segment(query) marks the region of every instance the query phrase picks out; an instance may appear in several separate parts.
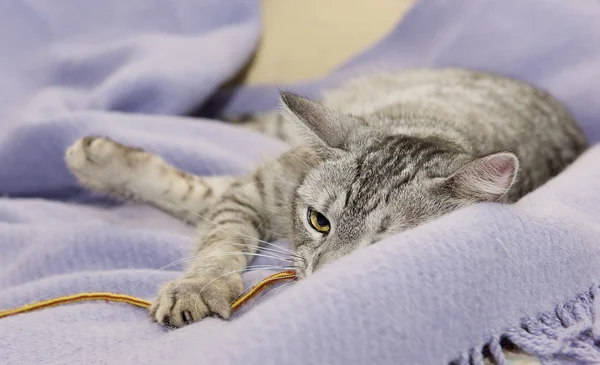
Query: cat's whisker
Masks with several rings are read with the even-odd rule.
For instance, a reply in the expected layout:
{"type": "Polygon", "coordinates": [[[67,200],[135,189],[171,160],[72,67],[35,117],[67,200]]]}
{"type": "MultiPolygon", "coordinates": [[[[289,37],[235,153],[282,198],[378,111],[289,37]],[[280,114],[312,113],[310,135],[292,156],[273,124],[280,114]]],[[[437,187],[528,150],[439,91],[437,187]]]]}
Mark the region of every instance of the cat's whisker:
{"type": "MultiPolygon", "coordinates": [[[[201,294],[210,284],[219,279],[223,277],[237,273],[242,273],[259,270],[260,268],[250,266],[245,268],[244,269],[231,271],[224,274],[218,276],[214,278],[208,282],[200,289],[199,294],[201,294]]],[[[275,270],[282,270],[282,271],[289,268],[282,269],[281,267],[275,267],[271,266],[270,269],[275,270]]],[[[212,297],[212,293],[207,299],[208,300],[212,297]]],[[[222,288],[220,287],[219,287],[215,292],[222,288]]]]}
{"type": "MultiPolygon", "coordinates": [[[[189,212],[202,219],[208,222],[234,233],[250,238],[254,239],[259,242],[265,245],[269,246],[274,248],[268,250],[273,252],[276,250],[281,250],[281,252],[276,252],[278,253],[290,255],[294,256],[295,252],[285,248],[279,246],[270,242],[249,236],[235,231],[225,227],[222,225],[211,221],[204,217],[198,213],[193,211],[184,204],[180,202],[178,204],[183,208],[189,212]]],[[[258,245],[239,244],[243,246],[254,247],[261,249],[266,249],[266,247],[262,247],[258,245]]],[[[276,212],[286,207],[282,207],[276,211],[271,214],[276,213],[276,212]]]]}
{"type": "Polygon", "coordinates": [[[284,288],[291,286],[295,281],[294,279],[288,279],[288,281],[284,283],[279,286],[269,290],[262,293],[261,294],[261,295],[256,299],[261,301],[266,299],[269,295],[272,297],[276,294],[275,293],[279,291],[284,288]]]}
{"type": "MultiPolygon", "coordinates": [[[[152,276],[159,272],[182,263],[208,258],[239,255],[243,255],[263,257],[274,259],[283,262],[290,263],[294,261],[287,259],[268,255],[256,253],[241,252],[239,251],[237,252],[221,252],[209,254],[201,255],[196,255],[177,260],[161,267],[159,269],[155,270],[149,274],[145,277],[137,281],[132,285],[131,290],[132,290],[139,285],[152,276]]],[[[262,265],[265,266],[275,266],[271,265],[262,265]]]]}
{"type": "MultiPolygon", "coordinates": [[[[254,248],[258,250],[264,251],[275,254],[280,255],[284,258],[290,258],[297,257],[295,252],[289,250],[273,243],[267,245],[271,247],[265,247],[259,244],[252,244],[244,243],[230,239],[225,240],[220,240],[220,242],[234,245],[243,247],[254,248]]],[[[259,241],[258,239],[259,243],[267,244],[267,243],[259,241]]]]}
{"type": "MultiPolygon", "coordinates": [[[[297,254],[293,253],[281,252],[271,248],[265,247],[258,245],[254,245],[240,242],[233,240],[220,240],[221,243],[226,244],[238,246],[245,248],[255,248],[259,251],[265,251],[268,253],[276,254],[282,256],[271,256],[274,258],[280,259],[284,259],[288,261],[293,261],[294,258],[298,259],[299,257],[297,254]]],[[[274,247],[279,248],[275,244],[274,247]]]]}
{"type": "MultiPolygon", "coordinates": [[[[243,290],[239,295],[237,295],[231,303],[232,304],[242,296],[253,288],[253,286],[251,285],[243,290]]],[[[225,286],[226,284],[220,286],[210,294],[206,300],[208,301],[215,294],[225,286]]],[[[286,267],[282,268],[279,269],[283,270],[293,270],[293,268],[291,267],[286,267]]],[[[220,277],[222,277],[228,274],[225,274],[220,277]]],[[[293,280],[291,279],[290,279],[288,280],[293,280]]]]}
{"type": "Polygon", "coordinates": [[[267,217],[263,219],[261,223],[256,227],[255,232],[258,232],[261,227],[262,227],[264,223],[268,221],[270,217],[271,217],[275,214],[286,208],[288,208],[292,206],[292,204],[288,204],[290,205],[285,205],[277,209],[267,216],[267,217]]]}
{"type": "Polygon", "coordinates": [[[310,169],[312,167],[301,158],[295,154],[288,151],[287,154],[295,158],[301,162],[308,168],[310,169]]]}
{"type": "Polygon", "coordinates": [[[290,256],[286,252],[275,249],[268,247],[264,247],[259,245],[255,245],[243,243],[236,243],[239,244],[243,245],[246,247],[250,247],[258,249],[256,250],[264,251],[268,253],[277,254],[282,255],[282,257],[286,257],[290,256]]]}
{"type": "MultiPolygon", "coordinates": [[[[282,254],[284,253],[291,256],[295,256],[297,254],[293,251],[279,246],[273,243],[267,241],[259,240],[257,240],[261,243],[279,250],[283,251],[282,254]]],[[[258,246],[261,247],[263,246],[258,246]]]]}
{"type": "MultiPolygon", "coordinates": [[[[296,258],[297,256],[295,254],[289,253],[283,251],[279,251],[275,249],[258,245],[254,245],[250,244],[237,242],[228,240],[224,240],[223,243],[233,244],[234,245],[244,247],[248,247],[255,248],[260,251],[265,251],[272,254],[283,255],[281,256],[277,256],[282,258],[289,259],[296,258]]],[[[279,246],[275,246],[273,247],[277,247],[279,246]]]]}
{"type": "MultiPolygon", "coordinates": [[[[254,271],[259,270],[264,268],[256,268],[255,266],[251,266],[244,269],[224,274],[219,277],[221,277],[238,272],[254,271]]],[[[234,298],[234,300],[230,304],[230,306],[242,296],[253,288],[253,286],[249,286],[246,288],[244,288],[242,292],[234,298]]],[[[263,269],[266,270],[293,270],[293,267],[274,267],[270,268],[263,269]]],[[[202,290],[212,282],[219,278],[215,278],[208,283],[202,288],[200,292],[197,293],[200,301],[203,301],[201,294],[202,290]]],[[[207,301],[217,292],[223,288],[225,284],[220,286],[206,299],[207,301]]]]}
{"type": "Polygon", "coordinates": [[[262,243],[267,242],[254,237],[253,237],[249,235],[241,233],[224,226],[209,219],[198,213],[191,210],[183,204],[179,202],[177,203],[183,208],[187,210],[199,218],[207,222],[226,230],[226,231],[239,235],[243,237],[249,238],[253,240],[256,240],[262,243]]]}
{"type": "Polygon", "coordinates": [[[188,261],[192,261],[200,259],[217,257],[224,256],[230,256],[241,255],[257,257],[262,257],[272,259],[283,262],[292,263],[294,262],[291,259],[273,256],[271,255],[256,253],[237,251],[233,251],[229,252],[218,252],[206,255],[199,255],[196,257],[192,256],[188,261]]]}
{"type": "Polygon", "coordinates": [[[258,180],[260,181],[255,181],[240,185],[233,188],[231,192],[230,191],[227,195],[223,195],[223,197],[231,196],[232,193],[236,190],[245,187],[262,183],[284,183],[295,186],[299,186],[300,184],[288,181],[280,180],[258,180]]]}
{"type": "MultiPolygon", "coordinates": [[[[300,258],[300,256],[295,252],[285,248],[277,245],[273,243],[269,243],[269,246],[272,246],[273,248],[268,247],[264,247],[260,245],[254,245],[232,241],[222,241],[225,242],[229,242],[233,244],[240,245],[244,247],[254,247],[260,250],[265,250],[282,255],[285,257],[290,259],[295,258],[300,258]]],[[[266,242],[262,242],[263,244],[266,242]]]]}
{"type": "Polygon", "coordinates": [[[178,203],[179,205],[201,219],[207,222],[217,226],[225,230],[238,235],[255,240],[261,243],[263,243],[267,245],[270,245],[277,246],[273,244],[264,240],[262,240],[256,237],[253,237],[249,235],[238,232],[215,222],[207,218],[206,218],[200,214],[189,209],[183,204],[179,202],[178,203]]]}
{"type": "Polygon", "coordinates": [[[265,297],[270,294],[272,295],[270,296],[274,296],[276,292],[283,290],[283,289],[293,285],[295,281],[290,279],[288,282],[284,283],[277,287],[273,288],[273,289],[266,293],[265,297]]]}
{"type": "MultiPolygon", "coordinates": [[[[249,287],[244,289],[239,295],[235,297],[231,303],[232,304],[238,300],[238,299],[244,295],[250,290],[254,287],[250,286],[249,287]]],[[[287,287],[293,284],[294,282],[294,280],[293,279],[289,279],[289,281],[284,283],[280,286],[273,289],[273,290],[277,290],[283,287],[287,287]]],[[[289,268],[287,269],[293,270],[293,268],[289,268]]]]}
{"type": "MultiPolygon", "coordinates": [[[[193,215],[205,221],[229,231],[230,232],[255,240],[267,246],[273,247],[276,250],[282,250],[281,254],[285,253],[289,255],[294,255],[294,252],[288,249],[279,246],[267,241],[259,239],[256,237],[252,237],[223,226],[206,218],[200,214],[194,211],[181,202],[176,202],[178,205],[193,215]]],[[[168,200],[164,198],[159,198],[156,200],[161,200],[168,203],[173,203],[168,200]]],[[[275,213],[283,208],[279,208],[268,217],[275,213]]],[[[274,233],[278,233],[276,232],[270,231],[263,228],[263,230],[268,231],[274,233]]],[[[292,184],[294,183],[286,181],[280,181],[292,184]]],[[[280,180],[271,180],[277,182],[280,180]]],[[[255,247],[263,248],[259,246],[255,246],[255,247]]],[[[250,246],[245,244],[243,245],[250,246]]]]}

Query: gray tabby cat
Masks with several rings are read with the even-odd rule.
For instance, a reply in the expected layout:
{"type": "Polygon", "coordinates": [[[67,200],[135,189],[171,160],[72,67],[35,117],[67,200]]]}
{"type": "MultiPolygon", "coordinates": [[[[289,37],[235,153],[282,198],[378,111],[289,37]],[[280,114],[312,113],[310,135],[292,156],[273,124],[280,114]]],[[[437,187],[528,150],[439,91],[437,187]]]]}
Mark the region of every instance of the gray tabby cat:
{"type": "Polygon", "coordinates": [[[149,203],[183,220],[197,224],[211,222],[200,226],[196,254],[201,256],[190,264],[184,276],[163,286],[151,310],[152,318],[165,325],[180,326],[213,315],[229,318],[231,302],[243,291],[241,273],[259,247],[260,242],[286,238],[292,240],[294,265],[301,279],[324,265],[346,254],[465,206],[479,202],[513,202],[555,176],[582,153],[587,145],[583,134],[565,108],[547,93],[512,79],[467,70],[443,69],[378,74],[354,80],[327,94],[320,104],[287,92],[281,93],[283,113],[266,113],[246,122],[248,126],[289,142],[297,147],[244,176],[195,176],[176,169],[157,156],[101,137],[86,137],[73,144],[66,153],[66,162],[79,181],[88,188],[122,198],[149,203]]]}

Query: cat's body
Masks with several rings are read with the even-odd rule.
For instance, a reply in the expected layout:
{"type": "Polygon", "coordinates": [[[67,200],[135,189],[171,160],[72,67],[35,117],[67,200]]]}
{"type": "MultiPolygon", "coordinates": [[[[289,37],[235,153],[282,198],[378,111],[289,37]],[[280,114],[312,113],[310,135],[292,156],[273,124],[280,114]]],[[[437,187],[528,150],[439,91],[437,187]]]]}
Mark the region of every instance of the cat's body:
{"type": "Polygon", "coordinates": [[[467,205],[484,201],[513,202],[557,174],[580,155],[587,145],[583,134],[565,109],[546,93],[511,79],[470,71],[450,70],[420,70],[376,75],[355,80],[327,94],[321,105],[288,93],[282,93],[283,113],[268,113],[248,121],[246,125],[297,145],[288,152],[245,176],[199,177],[176,170],[158,157],[102,138],[85,138],[75,143],[67,152],[66,159],[70,168],[83,184],[94,190],[120,197],[150,203],[186,221],[201,223],[197,251],[198,259],[192,261],[184,277],[163,286],[152,310],[152,317],[160,323],[178,326],[215,314],[227,319],[231,302],[242,292],[241,273],[256,252],[260,242],[287,237],[294,245],[293,264],[300,277],[349,252],[467,205]]]}

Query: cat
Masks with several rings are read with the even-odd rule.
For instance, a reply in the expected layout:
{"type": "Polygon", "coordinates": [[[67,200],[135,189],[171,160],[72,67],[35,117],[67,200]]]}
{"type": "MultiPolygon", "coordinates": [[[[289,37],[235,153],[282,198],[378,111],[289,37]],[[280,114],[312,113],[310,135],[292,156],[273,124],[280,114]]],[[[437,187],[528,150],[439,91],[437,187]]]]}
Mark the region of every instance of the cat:
{"type": "Polygon", "coordinates": [[[292,146],[289,151],[243,176],[197,176],[178,170],[159,157],[104,137],[85,137],[75,142],[65,153],[67,166],[83,185],[92,190],[120,198],[149,203],[181,219],[199,226],[196,253],[200,257],[191,263],[182,277],[163,286],[151,308],[151,318],[164,325],[179,327],[214,315],[228,320],[231,313],[230,304],[243,290],[241,273],[262,243],[285,237],[292,242],[294,267],[300,279],[344,255],[468,205],[480,202],[512,203],[558,174],[587,148],[586,138],[566,108],[546,92],[509,77],[463,69],[418,69],[369,75],[354,79],[327,93],[319,103],[289,92],[281,92],[282,109],[236,120],[242,125],[289,142],[292,146]]]}

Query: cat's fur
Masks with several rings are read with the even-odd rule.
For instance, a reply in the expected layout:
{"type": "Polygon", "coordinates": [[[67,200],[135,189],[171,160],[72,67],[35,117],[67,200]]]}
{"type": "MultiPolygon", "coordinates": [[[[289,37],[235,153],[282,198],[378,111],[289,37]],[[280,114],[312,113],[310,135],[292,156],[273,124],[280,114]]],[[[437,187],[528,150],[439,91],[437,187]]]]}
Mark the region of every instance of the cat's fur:
{"type": "Polygon", "coordinates": [[[150,203],[181,219],[201,224],[196,252],[199,258],[192,261],[183,277],[163,286],[152,308],[152,318],[165,325],[179,326],[213,315],[229,318],[231,301],[242,292],[241,272],[256,253],[261,240],[290,239],[295,250],[294,265],[300,277],[306,276],[327,263],[353,251],[467,205],[479,202],[513,202],[553,177],[579,156],[587,145],[583,134],[565,108],[547,93],[511,79],[467,70],[446,69],[442,70],[418,70],[374,75],[357,79],[327,94],[320,104],[289,93],[282,93],[283,113],[268,113],[249,120],[246,125],[297,145],[288,152],[244,176],[194,176],[176,169],[157,156],[103,138],[87,137],[76,142],[66,153],[67,165],[84,186],[118,197],[150,203]],[[331,229],[326,235],[315,231],[306,220],[309,206],[329,219],[331,229]]]}

